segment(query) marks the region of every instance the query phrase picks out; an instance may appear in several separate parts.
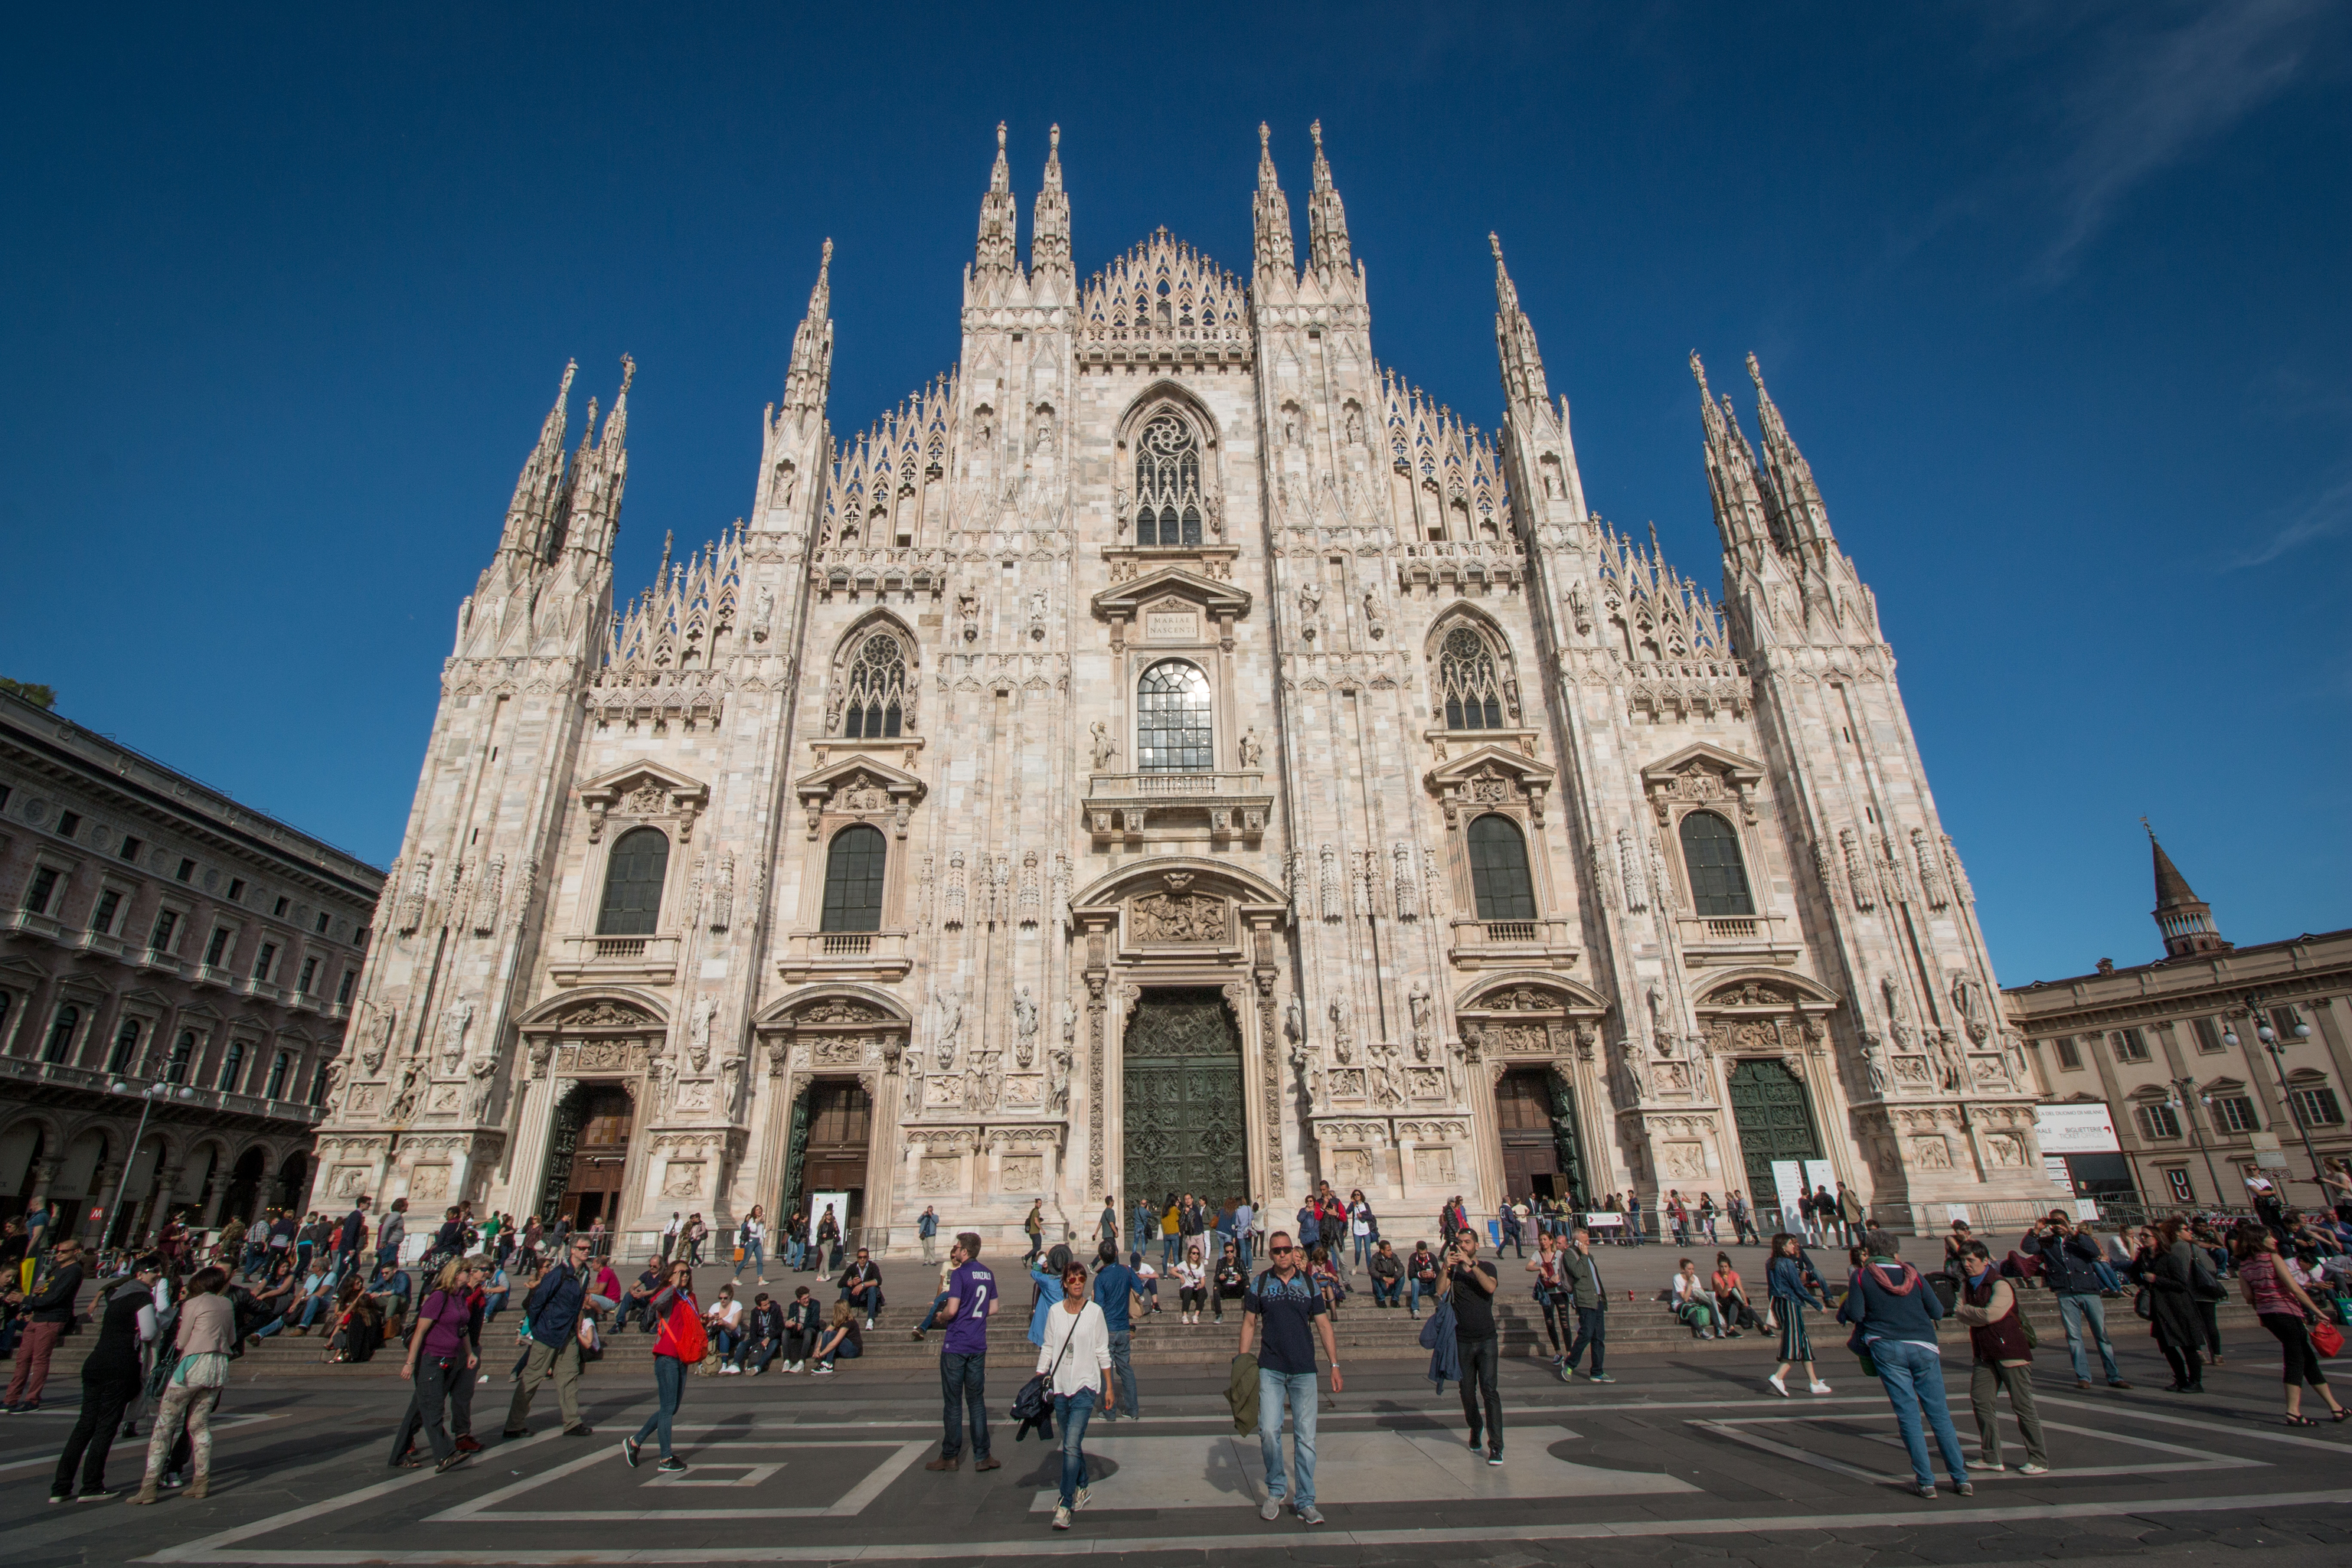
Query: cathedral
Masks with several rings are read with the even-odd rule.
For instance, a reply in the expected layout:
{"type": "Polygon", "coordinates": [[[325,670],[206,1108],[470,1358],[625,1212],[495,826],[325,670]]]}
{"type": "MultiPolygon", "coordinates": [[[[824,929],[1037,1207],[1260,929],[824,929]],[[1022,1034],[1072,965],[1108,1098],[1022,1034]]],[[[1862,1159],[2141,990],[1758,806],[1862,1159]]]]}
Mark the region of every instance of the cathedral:
{"type": "Polygon", "coordinates": [[[1160,229],[1082,279],[1057,152],[1048,149],[1024,259],[1003,128],[963,286],[959,363],[853,436],[830,426],[829,244],[761,439],[746,519],[623,597],[613,584],[632,373],[567,450],[570,370],[520,473],[495,552],[458,614],[436,717],[319,1139],[313,1205],[458,1202],[647,1235],[681,1212],[720,1225],[829,1203],[877,1249],[906,1245],[922,1211],[1009,1242],[1030,1212],[1088,1235],[1104,1202],[1187,1192],[1289,1212],[1322,1181],[1401,1217],[1538,1192],[1579,1201],[1746,1191],[1769,1219],[1797,1184],[1847,1183],[1898,1229],[1942,1226],[1949,1205],[2051,1196],[2035,1136],[2035,1073],[2003,1019],[1970,889],[1930,794],[1874,602],[1751,356],[1757,443],[1693,357],[1702,448],[1724,554],[1720,601],[1587,508],[1570,422],[1495,242],[1500,416],[1481,431],[1374,358],[1368,292],[1317,126],[1303,260],[1263,126],[1246,278],[1160,229]]]}

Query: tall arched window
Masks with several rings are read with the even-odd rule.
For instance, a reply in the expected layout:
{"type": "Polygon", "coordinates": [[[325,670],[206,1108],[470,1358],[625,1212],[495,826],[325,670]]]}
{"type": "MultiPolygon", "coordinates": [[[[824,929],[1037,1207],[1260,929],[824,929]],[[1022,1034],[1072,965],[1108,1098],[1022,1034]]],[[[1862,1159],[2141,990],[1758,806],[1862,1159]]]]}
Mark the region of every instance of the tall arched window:
{"type": "Polygon", "coordinates": [[[828,854],[820,930],[824,931],[856,932],[877,931],[880,928],[887,851],[884,834],[871,826],[861,824],[846,827],[833,839],[828,854]]]}
{"type": "Polygon", "coordinates": [[[193,1030],[183,1030],[173,1046],[166,1066],[165,1078],[168,1082],[176,1085],[186,1083],[197,1045],[197,1037],[193,1030]]]}
{"type": "Polygon", "coordinates": [[[658,829],[643,826],[623,834],[613,846],[597,929],[598,935],[651,935],[656,929],[669,850],[667,836],[658,829]]]}
{"type": "Polygon", "coordinates": [[[1506,714],[1500,673],[1489,645],[1470,626],[1457,626],[1448,632],[1441,646],[1437,685],[1443,703],[1445,728],[1455,731],[1503,728],[1506,714]]]}
{"type": "Polygon", "coordinates": [[[69,1004],[58,1008],[42,1058],[45,1062],[54,1064],[64,1063],[68,1058],[80,1019],[79,1008],[69,1004]]]}
{"type": "Polygon", "coordinates": [[[233,1038],[226,1054],[217,1086],[224,1092],[236,1092],[239,1090],[247,1050],[247,1042],[233,1038]]]}
{"type": "Polygon", "coordinates": [[[1725,818],[1712,812],[1694,811],[1684,816],[1678,830],[1696,913],[1702,916],[1748,916],[1755,912],[1736,831],[1725,818]]]}
{"type": "Polygon", "coordinates": [[[907,666],[906,652],[897,633],[878,630],[865,637],[848,671],[845,703],[840,732],[848,739],[894,738],[900,735],[906,705],[907,666]]]}
{"type": "Polygon", "coordinates": [[[1211,699],[1207,679],[1198,667],[1183,660],[1166,660],[1149,668],[1139,684],[1136,757],[1138,772],[1209,772],[1214,769],[1211,699]]]}
{"type": "Polygon", "coordinates": [[[130,1069],[140,1038],[141,1027],[138,1020],[127,1018],[121,1023],[108,1059],[106,1072],[118,1075],[130,1069]]]}
{"type": "Polygon", "coordinates": [[[1135,542],[1141,547],[1199,547],[1203,541],[1200,442],[1188,423],[1172,412],[1162,412],[1149,419],[1137,439],[1135,542]]]}
{"type": "Polygon", "coordinates": [[[1475,818],[1469,826],[1467,839],[1477,916],[1482,921],[1532,921],[1538,917],[1524,839],[1517,825],[1504,816],[1490,814],[1475,818]]]}

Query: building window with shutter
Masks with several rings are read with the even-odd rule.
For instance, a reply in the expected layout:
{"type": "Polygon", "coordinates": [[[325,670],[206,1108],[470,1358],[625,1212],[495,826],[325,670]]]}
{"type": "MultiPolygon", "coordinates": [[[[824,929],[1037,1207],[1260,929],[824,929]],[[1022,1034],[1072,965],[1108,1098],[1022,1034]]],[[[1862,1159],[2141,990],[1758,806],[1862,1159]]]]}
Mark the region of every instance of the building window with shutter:
{"type": "Polygon", "coordinates": [[[2345,1117],[2336,1092],[2331,1087],[2291,1089],[2291,1101],[2297,1120],[2305,1127],[2337,1126],[2344,1124],[2345,1117]]]}
{"type": "Polygon", "coordinates": [[[2200,1053],[2217,1054],[2225,1048],[2221,1030],[2214,1019],[2209,1016],[2200,1016],[2191,1021],[2192,1032],[2200,1053]]]}
{"type": "Polygon", "coordinates": [[[2074,1037],[2057,1037],[2053,1043],[2055,1055],[2061,1068],[2066,1070],[2080,1070],[2083,1065],[2079,1048],[2074,1037]]]}
{"type": "Polygon", "coordinates": [[[2112,1037],[2114,1052],[2116,1060],[2121,1063],[2144,1063],[2149,1060],[2149,1052],[2142,1031],[2137,1028],[2126,1028],[2114,1032],[2112,1037]]]}
{"type": "Polygon", "coordinates": [[[2239,1133],[2248,1133],[2261,1131],[2261,1124],[2254,1103],[2251,1099],[2243,1096],[2225,1096],[2214,1098],[2211,1107],[2215,1121],[2223,1131],[2239,1133]]]}
{"type": "Polygon", "coordinates": [[[2177,1140],[2183,1136],[2182,1126],[2176,1110],[2168,1104],[2155,1102],[2137,1107],[2137,1117],[2142,1135],[2150,1140],[2177,1140]]]}

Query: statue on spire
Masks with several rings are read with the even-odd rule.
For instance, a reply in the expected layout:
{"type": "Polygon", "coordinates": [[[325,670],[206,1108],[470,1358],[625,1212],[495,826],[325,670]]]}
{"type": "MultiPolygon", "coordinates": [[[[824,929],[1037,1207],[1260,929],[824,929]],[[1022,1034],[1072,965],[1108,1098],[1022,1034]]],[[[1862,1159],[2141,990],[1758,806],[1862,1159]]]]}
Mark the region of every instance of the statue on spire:
{"type": "Polygon", "coordinates": [[[1353,261],[1342,200],[1335,187],[1322,142],[1319,119],[1309,125],[1315,149],[1309,208],[1310,259],[1318,271],[1349,268],[1353,261]]]}
{"type": "Polygon", "coordinates": [[[1489,240],[1496,265],[1496,336],[1506,397],[1516,403],[1546,408],[1549,401],[1548,384],[1532,324],[1522,310],[1516,288],[1507,270],[1498,237],[1490,231],[1489,240]]]}
{"type": "Polygon", "coordinates": [[[1255,271],[1268,276],[1278,269],[1286,278],[1296,278],[1295,242],[1286,199],[1280,189],[1270,153],[1270,129],[1264,121],[1259,128],[1261,149],[1257,190],[1254,204],[1255,239],[1255,271]]]}
{"type": "Polygon", "coordinates": [[[1058,159],[1059,129],[1057,124],[1049,127],[1049,152],[1041,189],[1034,202],[1031,249],[1032,273],[1054,272],[1066,277],[1072,275],[1070,209],[1058,159]]]}
{"type": "Polygon", "coordinates": [[[1009,275],[1018,270],[1016,249],[1017,209],[1011,193],[1006,150],[1006,125],[1002,121],[997,128],[997,147],[988,190],[982,205],[974,267],[976,275],[1009,275]]]}

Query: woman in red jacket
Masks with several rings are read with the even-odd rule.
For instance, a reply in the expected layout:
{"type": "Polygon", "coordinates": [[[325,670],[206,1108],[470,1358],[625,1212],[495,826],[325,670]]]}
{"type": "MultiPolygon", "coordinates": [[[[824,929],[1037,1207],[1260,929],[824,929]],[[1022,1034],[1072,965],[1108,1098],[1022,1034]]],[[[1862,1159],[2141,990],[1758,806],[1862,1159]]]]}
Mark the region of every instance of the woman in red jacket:
{"type": "Polygon", "coordinates": [[[662,1321],[653,1353],[658,1405],[634,1436],[625,1439],[621,1447],[630,1467],[637,1466],[644,1440],[658,1432],[662,1458],[658,1468],[665,1473],[681,1473],[688,1468],[672,1453],[672,1426],[688,1372],[702,1361],[708,1344],[700,1310],[692,1293],[692,1269],[682,1258],[671,1266],[668,1283],[648,1301],[649,1311],[662,1321]]]}

